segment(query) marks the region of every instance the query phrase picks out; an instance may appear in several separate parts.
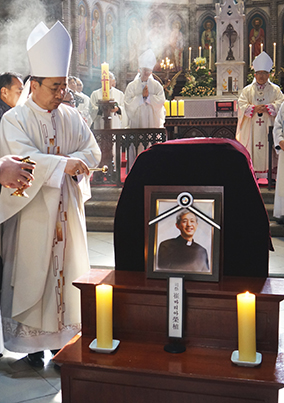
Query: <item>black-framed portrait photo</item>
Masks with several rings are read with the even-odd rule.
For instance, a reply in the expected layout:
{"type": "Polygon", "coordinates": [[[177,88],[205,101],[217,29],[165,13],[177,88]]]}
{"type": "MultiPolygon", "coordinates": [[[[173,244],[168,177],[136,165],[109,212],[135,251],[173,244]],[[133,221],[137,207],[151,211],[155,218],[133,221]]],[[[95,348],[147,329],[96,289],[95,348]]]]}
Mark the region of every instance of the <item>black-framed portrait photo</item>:
{"type": "Polygon", "coordinates": [[[222,264],[222,250],[221,246],[222,232],[223,197],[223,186],[145,186],[145,257],[147,277],[152,278],[167,278],[171,275],[182,275],[186,279],[197,281],[206,281],[219,282],[220,268],[222,264]]]}

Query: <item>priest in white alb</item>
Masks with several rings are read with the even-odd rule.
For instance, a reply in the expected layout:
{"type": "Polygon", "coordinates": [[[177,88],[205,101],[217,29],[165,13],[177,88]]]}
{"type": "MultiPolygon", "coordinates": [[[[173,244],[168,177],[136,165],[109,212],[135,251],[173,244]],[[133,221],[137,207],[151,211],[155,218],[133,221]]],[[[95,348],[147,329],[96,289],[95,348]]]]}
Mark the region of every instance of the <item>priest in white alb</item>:
{"type": "MultiPolygon", "coordinates": [[[[128,116],[130,128],[159,128],[163,127],[165,120],[165,110],[164,106],[165,100],[165,96],[163,86],[153,77],[152,72],[156,62],[156,58],[154,53],[150,48],[140,55],[138,59],[138,64],[139,66],[138,73],[132,82],[130,82],[126,88],[124,101],[126,112],[128,116]]],[[[129,166],[130,168],[136,156],[136,151],[133,144],[131,144],[129,152],[129,166]]],[[[141,143],[138,147],[138,154],[144,149],[141,143]]]]}
{"type": "MultiPolygon", "coordinates": [[[[254,170],[257,178],[263,178],[267,179],[268,174],[269,148],[268,140],[269,126],[273,126],[275,118],[282,102],[284,101],[284,96],[279,86],[272,83],[269,79],[269,75],[273,65],[272,59],[264,51],[254,59],[253,66],[255,73],[253,82],[242,90],[238,102],[238,122],[236,135],[236,139],[242,143],[247,149],[251,156],[254,170]]],[[[272,174],[275,179],[277,165],[277,156],[274,149],[272,155],[272,174]]]]}
{"type": "Polygon", "coordinates": [[[57,22],[50,30],[42,23],[38,24],[28,38],[27,49],[31,72],[30,88],[32,92],[23,103],[10,110],[3,116],[0,128],[0,156],[11,154],[27,156],[36,163],[33,185],[26,190],[29,198],[11,196],[13,189],[2,188],[0,196],[0,222],[4,223],[3,244],[3,256],[4,265],[1,304],[5,347],[9,350],[28,354],[27,359],[31,365],[40,367],[44,365],[43,358],[43,350],[60,350],[80,329],[80,293],[71,283],[90,268],[88,256],[84,203],[90,196],[89,169],[97,166],[100,162],[101,152],[90,130],[77,110],[62,103],[67,87],[67,79],[72,47],[70,35],[61,23],[57,22]]]}

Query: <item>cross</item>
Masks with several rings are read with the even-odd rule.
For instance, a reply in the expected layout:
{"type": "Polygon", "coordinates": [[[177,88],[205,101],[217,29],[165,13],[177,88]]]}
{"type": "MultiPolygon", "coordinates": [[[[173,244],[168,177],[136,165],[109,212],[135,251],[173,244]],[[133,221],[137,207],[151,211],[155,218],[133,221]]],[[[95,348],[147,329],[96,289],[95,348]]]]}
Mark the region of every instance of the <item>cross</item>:
{"type": "Polygon", "coordinates": [[[258,121],[255,122],[259,124],[260,127],[262,123],[263,123],[265,122],[261,120],[261,119],[260,117],[258,121]]]}
{"type": "Polygon", "coordinates": [[[107,75],[104,71],[103,74],[103,78],[100,80],[103,82],[104,86],[103,91],[106,91],[106,82],[109,82],[109,78],[108,80],[107,75]]]}
{"type": "Polygon", "coordinates": [[[261,144],[260,140],[259,143],[255,145],[255,146],[259,148],[260,151],[261,147],[265,147],[263,146],[265,145],[261,144]]]}

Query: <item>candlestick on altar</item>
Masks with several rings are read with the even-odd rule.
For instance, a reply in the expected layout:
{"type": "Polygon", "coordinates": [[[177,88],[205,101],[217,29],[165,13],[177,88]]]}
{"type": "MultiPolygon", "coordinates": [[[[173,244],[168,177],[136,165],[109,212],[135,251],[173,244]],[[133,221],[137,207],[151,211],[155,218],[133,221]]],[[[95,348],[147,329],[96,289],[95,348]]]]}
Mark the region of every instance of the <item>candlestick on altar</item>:
{"type": "Polygon", "coordinates": [[[212,66],[211,67],[212,61],[212,53],[211,55],[212,50],[212,46],[210,44],[209,49],[209,70],[211,70],[211,68],[212,66]]]}
{"type": "Polygon", "coordinates": [[[249,66],[251,69],[252,65],[252,44],[249,44],[249,66]]]}
{"type": "Polygon", "coordinates": [[[201,57],[201,49],[202,49],[200,45],[199,47],[199,57],[201,57]]]}
{"type": "Polygon", "coordinates": [[[259,44],[261,45],[261,54],[263,51],[263,43],[259,44]]]}
{"type": "Polygon", "coordinates": [[[191,68],[191,53],[192,49],[193,48],[189,47],[189,72],[191,68]]]}
{"type": "Polygon", "coordinates": [[[276,67],[276,44],[274,41],[273,46],[273,67],[276,67]]]}

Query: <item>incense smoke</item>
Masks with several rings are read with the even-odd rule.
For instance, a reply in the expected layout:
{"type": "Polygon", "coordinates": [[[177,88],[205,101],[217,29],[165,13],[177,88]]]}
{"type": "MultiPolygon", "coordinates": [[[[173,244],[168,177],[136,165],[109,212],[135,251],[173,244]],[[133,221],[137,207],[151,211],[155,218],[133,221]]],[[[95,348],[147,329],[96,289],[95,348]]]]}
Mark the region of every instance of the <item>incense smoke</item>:
{"type": "Polygon", "coordinates": [[[24,3],[22,0],[14,0],[7,2],[6,18],[0,21],[0,72],[11,71],[15,71],[25,76],[29,74],[29,66],[26,47],[27,38],[35,26],[42,21],[49,27],[51,26],[47,22],[47,11],[41,0],[32,0],[24,3]]]}

